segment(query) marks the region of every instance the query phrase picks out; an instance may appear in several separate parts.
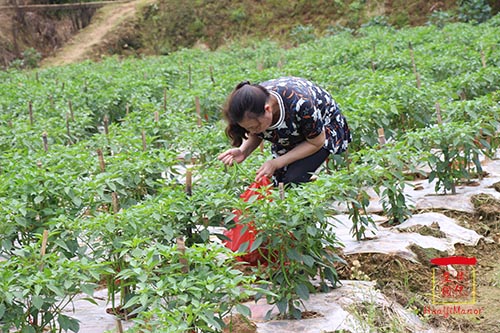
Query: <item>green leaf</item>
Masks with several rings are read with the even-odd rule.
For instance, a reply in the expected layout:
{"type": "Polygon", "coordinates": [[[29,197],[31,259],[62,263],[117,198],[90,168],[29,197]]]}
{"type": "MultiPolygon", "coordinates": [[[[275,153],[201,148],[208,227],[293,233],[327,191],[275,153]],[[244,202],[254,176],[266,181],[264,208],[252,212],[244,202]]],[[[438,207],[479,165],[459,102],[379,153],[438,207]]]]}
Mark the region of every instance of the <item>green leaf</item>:
{"type": "Polygon", "coordinates": [[[284,299],[279,300],[276,304],[280,313],[281,314],[285,314],[288,307],[288,300],[286,298],[282,298],[284,299]]]}
{"type": "Polygon", "coordinates": [[[34,202],[35,204],[39,204],[40,203],[44,200],[44,196],[43,195],[39,195],[35,197],[34,202]]]}
{"type": "Polygon", "coordinates": [[[24,326],[21,331],[21,333],[36,333],[36,331],[34,327],[30,326],[24,326]]]}
{"type": "Polygon", "coordinates": [[[310,295],[309,290],[305,284],[301,283],[296,286],[295,290],[298,296],[303,300],[308,300],[310,295]]]}
{"type": "Polygon", "coordinates": [[[87,295],[92,296],[96,288],[96,285],[94,284],[82,284],[80,287],[81,291],[87,295]]]}
{"type": "Polygon", "coordinates": [[[250,308],[246,306],[241,304],[237,304],[236,307],[237,312],[247,317],[251,317],[251,310],[250,308]]]}
{"type": "Polygon", "coordinates": [[[313,267],[314,263],[315,263],[315,259],[311,256],[307,255],[302,255],[302,259],[305,264],[309,267],[313,267]]]}
{"type": "Polygon", "coordinates": [[[295,249],[291,248],[290,248],[286,250],[286,254],[289,259],[296,261],[302,261],[302,257],[295,249]]]}
{"type": "Polygon", "coordinates": [[[44,302],[42,297],[40,296],[36,296],[36,295],[32,297],[32,302],[36,309],[40,310],[42,307],[44,302]]]}
{"type": "Polygon", "coordinates": [[[253,252],[254,250],[258,249],[263,242],[264,238],[264,236],[260,236],[260,234],[254,241],[252,244],[251,248],[250,248],[249,252],[253,252]]]}
{"type": "Polygon", "coordinates": [[[248,246],[249,246],[249,242],[247,241],[243,243],[239,246],[237,253],[238,252],[244,253],[247,252],[248,246]]]}
{"type": "Polygon", "coordinates": [[[74,332],[78,332],[80,327],[79,322],[77,319],[69,317],[65,315],[61,314],[60,313],[57,319],[57,320],[60,326],[63,330],[67,331],[69,330],[74,332]]]}

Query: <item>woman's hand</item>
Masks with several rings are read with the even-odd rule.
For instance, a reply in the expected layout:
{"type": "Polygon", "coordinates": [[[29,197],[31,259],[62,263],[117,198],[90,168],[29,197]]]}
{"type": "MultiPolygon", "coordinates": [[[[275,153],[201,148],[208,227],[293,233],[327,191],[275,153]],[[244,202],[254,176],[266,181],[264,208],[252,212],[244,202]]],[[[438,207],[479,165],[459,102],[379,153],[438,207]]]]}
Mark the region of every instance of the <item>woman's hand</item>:
{"type": "Polygon", "coordinates": [[[259,181],[262,177],[266,176],[266,177],[270,178],[279,167],[276,162],[276,160],[272,159],[274,160],[269,160],[264,163],[257,171],[257,174],[255,178],[255,181],[259,181]]]}
{"type": "Polygon", "coordinates": [[[246,157],[245,155],[240,148],[234,148],[226,151],[222,153],[218,156],[218,159],[222,161],[223,163],[227,165],[231,165],[235,162],[240,163],[244,161],[246,157]]]}

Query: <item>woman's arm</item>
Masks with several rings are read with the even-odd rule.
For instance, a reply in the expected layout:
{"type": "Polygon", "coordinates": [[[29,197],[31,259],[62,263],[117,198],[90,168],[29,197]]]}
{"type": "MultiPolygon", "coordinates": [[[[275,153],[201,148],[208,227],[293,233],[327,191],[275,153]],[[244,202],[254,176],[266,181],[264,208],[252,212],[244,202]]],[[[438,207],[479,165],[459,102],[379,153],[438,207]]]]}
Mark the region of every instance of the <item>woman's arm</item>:
{"type": "Polygon", "coordinates": [[[257,174],[255,179],[258,181],[261,177],[265,176],[269,176],[273,175],[276,170],[288,165],[298,160],[302,159],[311,155],[315,153],[320,150],[323,146],[325,142],[326,138],[325,132],[323,130],[319,135],[311,139],[307,139],[285,154],[274,159],[267,161],[257,170],[257,174]]]}
{"type": "Polygon", "coordinates": [[[244,141],[242,145],[239,148],[243,153],[246,159],[260,144],[262,142],[262,138],[261,138],[254,134],[248,134],[248,139],[244,141]]]}
{"type": "Polygon", "coordinates": [[[221,153],[218,157],[223,163],[228,165],[232,165],[234,161],[240,163],[244,161],[260,144],[262,140],[261,138],[253,134],[249,134],[248,137],[239,148],[233,148],[221,153]]]}

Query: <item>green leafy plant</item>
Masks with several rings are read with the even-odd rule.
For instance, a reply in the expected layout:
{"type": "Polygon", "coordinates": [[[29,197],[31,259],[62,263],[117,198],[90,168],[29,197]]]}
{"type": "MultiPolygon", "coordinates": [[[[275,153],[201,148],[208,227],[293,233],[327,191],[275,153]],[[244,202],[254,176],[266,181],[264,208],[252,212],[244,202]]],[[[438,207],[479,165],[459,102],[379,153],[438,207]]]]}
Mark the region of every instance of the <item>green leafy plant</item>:
{"type": "MultiPolygon", "coordinates": [[[[284,199],[280,198],[277,191],[272,191],[273,196],[262,200],[255,200],[257,196],[253,196],[248,202],[239,207],[244,213],[241,222],[246,223],[252,220],[258,231],[256,238],[249,252],[257,250],[261,253],[263,260],[262,274],[265,279],[270,281],[269,290],[273,293],[266,296],[268,303],[276,305],[282,317],[286,318],[292,317],[297,319],[301,317],[302,301],[309,299],[310,293],[316,292],[316,287],[312,284],[311,279],[319,275],[320,279],[320,289],[324,291],[337,286],[339,282],[334,264],[342,260],[335,254],[335,248],[340,245],[332,230],[334,221],[328,219],[328,213],[323,204],[325,199],[319,192],[309,195],[303,194],[308,188],[289,188],[284,199]]],[[[265,295],[258,295],[258,299],[265,295]]],[[[271,314],[271,309],[267,316],[271,314]]]]}
{"type": "Polygon", "coordinates": [[[138,314],[132,331],[149,332],[155,332],[159,329],[170,328],[172,332],[221,332],[226,325],[222,319],[235,310],[247,317],[251,314],[249,308],[240,303],[259,292],[270,295],[272,294],[258,287],[254,277],[246,276],[235,267],[234,254],[228,252],[225,248],[218,245],[196,245],[183,249],[176,246],[169,246],[158,244],[151,244],[148,249],[132,248],[129,268],[122,270],[118,277],[130,281],[138,281],[136,293],[124,306],[135,310],[130,314],[138,314]]]}
{"type": "Polygon", "coordinates": [[[39,333],[46,332],[79,331],[79,324],[77,320],[63,313],[63,311],[79,294],[84,293],[88,301],[95,302],[92,298],[94,289],[96,288],[101,269],[100,265],[93,262],[83,255],[78,255],[78,260],[69,259],[55,251],[58,247],[44,255],[40,253],[40,242],[15,250],[12,257],[0,262],[0,322],[2,326],[2,332],[10,332],[12,328],[22,332],[39,333]]]}

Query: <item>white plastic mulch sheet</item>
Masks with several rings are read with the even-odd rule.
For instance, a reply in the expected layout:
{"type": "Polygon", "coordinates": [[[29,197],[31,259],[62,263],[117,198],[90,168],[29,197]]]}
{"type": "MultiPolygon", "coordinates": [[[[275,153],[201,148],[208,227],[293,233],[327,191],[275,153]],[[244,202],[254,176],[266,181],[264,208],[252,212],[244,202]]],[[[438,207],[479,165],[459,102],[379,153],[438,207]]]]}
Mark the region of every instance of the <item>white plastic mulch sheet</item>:
{"type": "MultiPolygon", "coordinates": [[[[309,333],[332,332],[343,330],[359,333],[368,333],[373,332],[375,323],[366,322],[366,313],[376,311],[389,323],[393,323],[397,327],[403,327],[412,332],[437,332],[426,325],[415,315],[403,309],[401,305],[386,298],[380,291],[376,290],[373,282],[359,281],[342,281],[342,286],[328,293],[322,293],[312,294],[309,300],[304,302],[306,310],[320,314],[311,318],[300,320],[264,320],[265,314],[273,307],[263,302],[245,304],[252,310],[252,321],[256,323],[258,333],[292,332],[309,333]]],[[[274,309],[274,316],[278,311],[274,309]]]]}

